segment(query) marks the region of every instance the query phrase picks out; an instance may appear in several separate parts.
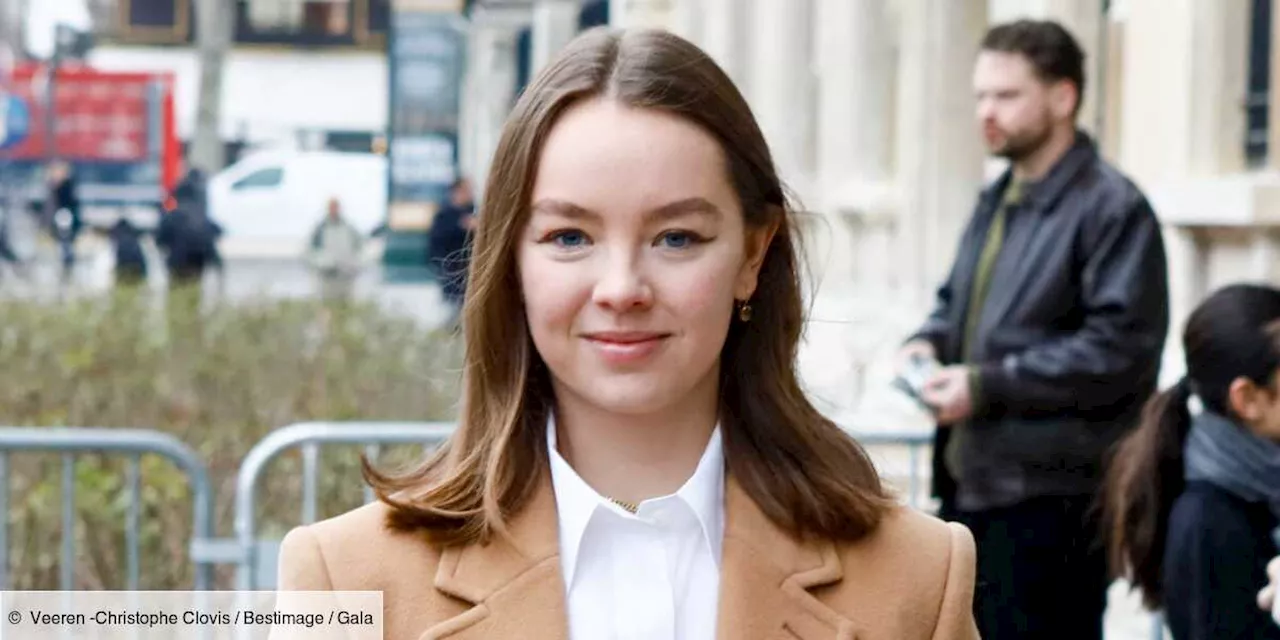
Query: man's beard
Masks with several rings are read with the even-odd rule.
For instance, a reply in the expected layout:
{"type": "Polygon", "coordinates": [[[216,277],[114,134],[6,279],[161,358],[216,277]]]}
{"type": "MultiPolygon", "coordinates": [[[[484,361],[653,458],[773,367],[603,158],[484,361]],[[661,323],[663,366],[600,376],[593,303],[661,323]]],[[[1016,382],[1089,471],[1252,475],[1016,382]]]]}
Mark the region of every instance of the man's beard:
{"type": "Polygon", "coordinates": [[[1044,146],[1049,140],[1052,128],[1047,118],[1040,126],[1014,134],[1006,135],[1003,144],[990,150],[993,155],[1007,159],[1013,162],[1017,162],[1031,156],[1044,146]]]}

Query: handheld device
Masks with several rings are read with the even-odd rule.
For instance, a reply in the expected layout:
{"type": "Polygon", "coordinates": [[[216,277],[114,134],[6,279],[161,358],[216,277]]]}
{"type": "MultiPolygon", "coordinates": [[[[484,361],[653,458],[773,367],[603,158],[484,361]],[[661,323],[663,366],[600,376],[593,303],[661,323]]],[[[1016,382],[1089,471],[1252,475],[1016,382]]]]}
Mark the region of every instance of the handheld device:
{"type": "Polygon", "coordinates": [[[893,386],[914,400],[921,406],[932,413],[936,413],[937,408],[926,401],[923,396],[924,386],[939,366],[937,360],[918,354],[909,359],[907,365],[893,380],[893,386]]]}

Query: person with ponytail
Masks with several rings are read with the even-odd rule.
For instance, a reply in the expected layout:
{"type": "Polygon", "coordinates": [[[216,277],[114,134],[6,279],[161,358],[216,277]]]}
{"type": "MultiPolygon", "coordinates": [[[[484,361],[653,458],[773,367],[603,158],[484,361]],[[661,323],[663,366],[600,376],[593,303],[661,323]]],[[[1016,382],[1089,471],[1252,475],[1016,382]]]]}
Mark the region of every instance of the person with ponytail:
{"type": "Polygon", "coordinates": [[[1215,292],[1192,312],[1183,334],[1187,376],[1147,402],[1140,427],[1122,441],[1109,468],[1103,496],[1108,550],[1114,575],[1129,579],[1142,593],[1148,608],[1163,608],[1174,639],[1241,638],[1280,639],[1280,629],[1259,606],[1268,580],[1266,566],[1280,549],[1280,289],[1258,285],[1232,285],[1215,292]],[[1192,414],[1192,398],[1200,408],[1192,414]]]}

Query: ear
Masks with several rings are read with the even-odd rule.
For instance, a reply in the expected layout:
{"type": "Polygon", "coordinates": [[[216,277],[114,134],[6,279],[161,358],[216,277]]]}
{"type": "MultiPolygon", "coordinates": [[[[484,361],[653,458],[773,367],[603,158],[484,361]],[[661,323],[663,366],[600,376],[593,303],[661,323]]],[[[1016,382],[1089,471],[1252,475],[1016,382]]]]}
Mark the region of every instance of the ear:
{"type": "Polygon", "coordinates": [[[1049,92],[1050,108],[1055,116],[1060,119],[1067,119],[1072,117],[1077,105],[1082,98],[1074,84],[1064,79],[1051,84],[1049,92]]]}
{"type": "Polygon", "coordinates": [[[745,244],[745,259],[735,284],[735,298],[739,300],[748,300],[754,293],[758,283],[758,276],[766,256],[779,227],[779,217],[773,215],[767,224],[754,227],[748,227],[746,231],[745,244]]]}
{"type": "Polygon", "coordinates": [[[1246,423],[1252,423],[1261,420],[1265,409],[1263,400],[1264,390],[1258,387],[1253,381],[1242,376],[1234,379],[1228,387],[1227,400],[1228,407],[1235,416],[1246,423]]]}

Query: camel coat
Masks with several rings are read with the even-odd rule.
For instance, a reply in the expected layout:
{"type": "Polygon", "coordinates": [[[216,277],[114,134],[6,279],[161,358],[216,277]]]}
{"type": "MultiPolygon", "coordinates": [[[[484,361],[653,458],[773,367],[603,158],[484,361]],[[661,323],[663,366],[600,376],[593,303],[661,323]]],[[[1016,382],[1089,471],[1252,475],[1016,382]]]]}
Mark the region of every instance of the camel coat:
{"type": "MultiPolygon", "coordinates": [[[[717,640],[970,640],[978,637],[972,611],[976,549],[969,530],[905,508],[894,510],[874,533],[856,543],[799,542],[769,521],[730,474],[727,479],[717,640]]],[[[282,590],[383,591],[384,633],[387,640],[494,640],[521,639],[554,640],[567,638],[566,606],[557,535],[557,512],[549,474],[545,474],[530,504],[510,523],[512,541],[441,549],[428,543],[421,535],[391,532],[383,524],[389,508],[379,501],[329,520],[293,529],[285,538],[281,548],[279,583],[282,590]]]]}

